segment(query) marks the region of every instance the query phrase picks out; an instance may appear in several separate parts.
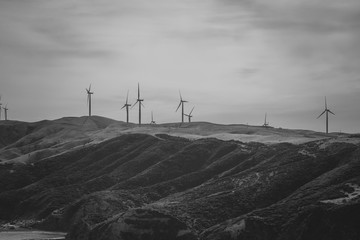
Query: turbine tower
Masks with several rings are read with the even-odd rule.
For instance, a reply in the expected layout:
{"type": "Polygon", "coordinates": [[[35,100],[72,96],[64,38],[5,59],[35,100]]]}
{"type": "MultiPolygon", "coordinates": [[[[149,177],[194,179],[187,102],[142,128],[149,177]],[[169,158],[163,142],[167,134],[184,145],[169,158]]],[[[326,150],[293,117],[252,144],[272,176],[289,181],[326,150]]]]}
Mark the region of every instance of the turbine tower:
{"type": "Polygon", "coordinates": [[[156,123],[153,118],[153,111],[151,111],[151,120],[150,124],[156,124],[156,123]]]}
{"type": "Polygon", "coordinates": [[[325,109],[317,118],[317,119],[320,118],[325,112],[326,120],[326,134],[328,134],[328,113],[330,113],[334,115],[335,115],[332,111],[327,108],[327,104],[326,97],[325,98],[325,109]]]}
{"type": "Polygon", "coordinates": [[[267,122],[267,113],[265,113],[265,118],[263,126],[266,127],[270,126],[269,125],[269,122],[267,122]]]}
{"type": "Polygon", "coordinates": [[[139,82],[138,85],[138,97],[135,103],[132,107],[134,107],[138,102],[139,106],[139,125],[141,125],[141,106],[145,107],[144,106],[144,104],[143,106],[142,101],[144,101],[144,99],[141,99],[140,96],[140,91],[139,82]]]}
{"type": "Polygon", "coordinates": [[[1,98],[1,94],[0,97],[0,121],[1,119],[1,115],[2,107],[1,98]]]}
{"type": "Polygon", "coordinates": [[[191,121],[191,117],[194,117],[191,115],[194,109],[194,107],[193,107],[189,114],[183,114],[188,117],[189,124],[191,121]]]}
{"type": "Polygon", "coordinates": [[[89,107],[89,116],[91,116],[91,95],[95,93],[91,92],[91,83],[88,89],[86,89],[87,95],[87,103],[89,107]]]}
{"type": "Polygon", "coordinates": [[[181,114],[182,118],[181,117],[182,121],[181,121],[183,124],[184,120],[184,103],[187,102],[189,101],[187,101],[182,99],[181,92],[179,91],[180,98],[180,102],[176,110],[176,113],[181,105],[182,107],[182,116],[181,114]]]}
{"type": "Polygon", "coordinates": [[[7,103],[4,109],[3,107],[5,115],[5,120],[9,120],[7,118],[7,110],[8,112],[7,103]]]}
{"type": "Polygon", "coordinates": [[[128,95],[129,91],[128,90],[127,95],[126,102],[122,108],[120,109],[126,108],[127,117],[126,118],[126,122],[129,123],[129,106],[130,106],[132,105],[128,103],[128,95]]]}

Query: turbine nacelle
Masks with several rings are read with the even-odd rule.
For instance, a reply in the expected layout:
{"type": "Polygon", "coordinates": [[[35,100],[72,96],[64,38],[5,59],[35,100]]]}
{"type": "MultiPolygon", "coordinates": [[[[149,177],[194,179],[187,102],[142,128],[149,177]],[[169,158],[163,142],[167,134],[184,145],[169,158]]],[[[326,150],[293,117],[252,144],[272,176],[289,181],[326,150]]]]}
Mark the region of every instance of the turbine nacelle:
{"type": "Polygon", "coordinates": [[[128,96],[129,92],[128,90],[127,95],[126,102],[121,109],[126,108],[132,105],[128,103],[128,96]]]}
{"type": "Polygon", "coordinates": [[[153,118],[153,112],[151,112],[151,120],[150,124],[156,124],[156,123],[153,118]]]}
{"type": "Polygon", "coordinates": [[[89,107],[89,116],[91,116],[91,95],[95,93],[93,92],[91,92],[91,85],[90,83],[88,90],[86,87],[87,99],[87,104],[89,107]]]}
{"type": "Polygon", "coordinates": [[[87,95],[88,94],[94,94],[94,92],[91,92],[91,83],[88,89],[86,88],[87,95]]]}
{"type": "Polygon", "coordinates": [[[137,104],[139,104],[139,125],[141,125],[141,106],[145,107],[143,103],[141,102],[145,100],[143,99],[141,99],[140,96],[140,87],[138,82],[138,97],[136,101],[132,107],[130,108],[132,108],[137,104]]]}
{"type": "Polygon", "coordinates": [[[124,104],[122,108],[121,109],[131,106],[131,104],[124,104]]]}
{"type": "Polygon", "coordinates": [[[328,132],[328,113],[330,113],[334,115],[335,115],[331,110],[327,108],[327,101],[325,96],[325,109],[317,118],[317,119],[320,118],[325,112],[326,120],[326,135],[328,132]]]}
{"type": "Polygon", "coordinates": [[[192,119],[193,115],[191,115],[194,109],[194,107],[193,107],[189,114],[183,114],[188,117],[188,121],[191,122],[191,117],[192,119]]]}
{"type": "Polygon", "coordinates": [[[187,103],[188,101],[182,99],[182,96],[180,91],[179,90],[180,101],[178,106],[175,112],[177,112],[180,107],[183,103],[187,103]]]}
{"type": "MultiPolygon", "coordinates": [[[[5,115],[5,120],[9,120],[7,118],[7,112],[9,109],[8,110],[7,105],[6,103],[5,107],[3,107],[5,115]]],[[[1,107],[0,106],[0,108],[1,108],[1,107]]]]}
{"type": "Polygon", "coordinates": [[[141,102],[145,100],[143,99],[137,99],[135,103],[132,105],[131,110],[134,106],[135,107],[136,104],[139,103],[139,105],[143,106],[144,107],[145,107],[143,103],[141,102]]]}
{"type": "Polygon", "coordinates": [[[182,110],[181,121],[183,124],[184,120],[184,103],[189,102],[185,100],[183,100],[180,90],[179,91],[180,101],[178,107],[177,107],[175,112],[177,112],[180,107],[181,106],[182,106],[182,110]]]}
{"type": "Polygon", "coordinates": [[[267,121],[267,113],[265,113],[265,118],[263,126],[266,127],[270,126],[269,125],[269,123],[267,121]]]}

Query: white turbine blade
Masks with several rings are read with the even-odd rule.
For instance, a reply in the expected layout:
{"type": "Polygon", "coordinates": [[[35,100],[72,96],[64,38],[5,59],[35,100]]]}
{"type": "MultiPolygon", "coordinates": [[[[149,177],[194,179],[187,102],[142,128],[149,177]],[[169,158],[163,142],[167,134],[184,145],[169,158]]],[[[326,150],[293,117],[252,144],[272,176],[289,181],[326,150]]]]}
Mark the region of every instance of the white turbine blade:
{"type": "Polygon", "coordinates": [[[330,110],[327,111],[329,112],[334,115],[336,115],[330,110]]]}
{"type": "Polygon", "coordinates": [[[128,100],[129,90],[127,92],[126,104],[128,104],[128,100]]]}
{"type": "Polygon", "coordinates": [[[177,111],[181,105],[182,104],[181,100],[175,112],[177,112],[177,111]]]}
{"type": "Polygon", "coordinates": [[[91,90],[91,83],[89,86],[89,93],[91,90]]]}
{"type": "Polygon", "coordinates": [[[144,104],[141,102],[139,103],[145,108],[144,104]]]}
{"type": "Polygon", "coordinates": [[[326,96],[325,97],[325,109],[327,109],[327,105],[326,96]]]}
{"type": "Polygon", "coordinates": [[[139,82],[138,85],[138,99],[140,99],[140,91],[139,82]]]}
{"type": "Polygon", "coordinates": [[[195,107],[193,107],[189,114],[190,116],[192,112],[193,112],[194,108],[195,107]]]}
{"type": "Polygon", "coordinates": [[[132,105],[131,110],[139,101],[138,100],[132,105]]]}
{"type": "Polygon", "coordinates": [[[321,117],[326,111],[325,109],[317,118],[317,119],[321,117]]]}

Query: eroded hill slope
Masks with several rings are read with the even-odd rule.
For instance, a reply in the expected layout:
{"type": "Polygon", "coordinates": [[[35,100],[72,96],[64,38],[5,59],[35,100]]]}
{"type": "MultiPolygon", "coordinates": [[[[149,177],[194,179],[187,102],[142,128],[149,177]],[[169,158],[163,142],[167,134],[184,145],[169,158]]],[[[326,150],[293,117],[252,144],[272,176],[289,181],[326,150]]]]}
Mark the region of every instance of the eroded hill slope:
{"type": "MultiPolygon", "coordinates": [[[[92,142],[62,151],[47,157],[23,163],[10,162],[0,165],[1,176],[0,193],[0,220],[38,219],[37,224],[33,227],[70,232],[66,239],[205,239],[209,240],[222,239],[359,239],[360,161],[360,145],[357,136],[347,136],[317,139],[300,144],[283,143],[273,144],[221,140],[216,138],[183,138],[161,132],[148,134],[128,132],[130,127],[125,127],[107,140],[95,141],[93,136],[103,135],[118,123],[95,124],[86,134],[92,142]]],[[[15,148],[15,143],[22,148],[35,143],[30,141],[26,144],[23,136],[6,145],[15,148]]],[[[27,134],[39,135],[43,126],[27,134]]],[[[52,131],[65,133],[67,128],[52,131]]],[[[287,137],[292,132],[287,130],[287,137]]]]}

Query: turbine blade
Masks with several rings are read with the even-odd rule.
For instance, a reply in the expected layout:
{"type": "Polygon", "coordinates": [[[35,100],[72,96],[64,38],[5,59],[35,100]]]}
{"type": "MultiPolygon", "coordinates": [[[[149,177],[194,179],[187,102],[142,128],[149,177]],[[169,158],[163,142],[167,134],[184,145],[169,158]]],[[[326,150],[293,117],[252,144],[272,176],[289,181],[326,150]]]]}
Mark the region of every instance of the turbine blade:
{"type": "Polygon", "coordinates": [[[140,91],[139,82],[138,85],[138,99],[140,99],[140,91]]]}
{"type": "Polygon", "coordinates": [[[138,100],[132,105],[131,110],[139,101],[138,100]]]}
{"type": "Polygon", "coordinates": [[[181,100],[175,112],[177,112],[177,111],[181,105],[182,104],[181,100]]]}
{"type": "Polygon", "coordinates": [[[182,98],[180,90],[179,91],[180,97],[180,101],[184,102],[184,100],[182,98]]]}
{"type": "Polygon", "coordinates": [[[144,104],[141,102],[139,103],[145,108],[144,104]]]}
{"type": "Polygon", "coordinates": [[[89,86],[89,93],[91,90],[91,83],[89,86]]]}
{"type": "Polygon", "coordinates": [[[336,115],[330,110],[327,111],[329,112],[334,115],[336,115]]]}
{"type": "Polygon", "coordinates": [[[321,117],[326,111],[325,109],[317,118],[317,119],[321,117]]]}
{"type": "Polygon", "coordinates": [[[128,100],[129,90],[127,92],[126,104],[128,104],[128,100]]]}
{"type": "Polygon", "coordinates": [[[189,114],[190,116],[192,112],[193,112],[194,108],[195,107],[193,107],[189,114]]]}
{"type": "Polygon", "coordinates": [[[325,109],[327,109],[327,105],[326,96],[325,97],[325,109]]]}
{"type": "Polygon", "coordinates": [[[126,104],[121,108],[122,109],[126,107],[126,104]]]}

